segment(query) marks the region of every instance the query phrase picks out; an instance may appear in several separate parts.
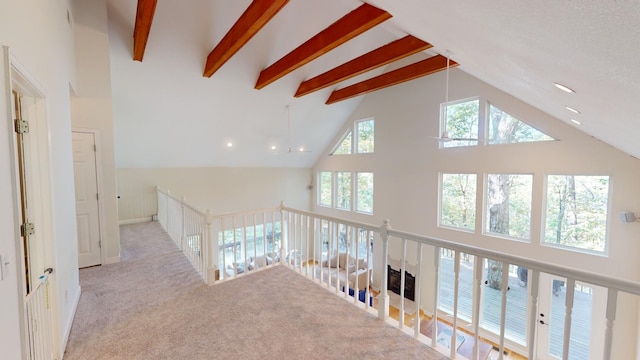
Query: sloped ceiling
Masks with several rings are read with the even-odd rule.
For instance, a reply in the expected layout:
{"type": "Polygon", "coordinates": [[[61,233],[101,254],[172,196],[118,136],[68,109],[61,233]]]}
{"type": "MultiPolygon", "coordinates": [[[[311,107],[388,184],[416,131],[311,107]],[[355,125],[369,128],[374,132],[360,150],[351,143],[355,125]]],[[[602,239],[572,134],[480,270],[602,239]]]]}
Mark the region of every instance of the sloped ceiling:
{"type": "Polygon", "coordinates": [[[573,118],[581,122],[580,129],[636,157],[640,157],[640,146],[634,102],[640,98],[640,28],[640,5],[631,2],[583,6],[575,2],[544,1],[535,3],[502,1],[489,2],[465,1],[373,0],[366,2],[391,14],[391,18],[259,90],[254,89],[262,71],[346,14],[363,5],[358,0],[291,0],[209,78],[202,76],[207,57],[252,2],[248,0],[229,1],[197,0],[186,2],[158,0],[142,62],[132,61],[136,2],[128,0],[109,0],[112,83],[116,134],[117,167],[216,166],[261,166],[310,167],[329,145],[342,125],[361,100],[360,96],[325,106],[333,91],[388,72],[394,65],[376,69],[302,97],[293,97],[300,83],[408,34],[430,43],[434,47],[403,60],[404,65],[439,54],[447,54],[460,65],[460,69],[566,122],[573,118]],[[564,93],[553,86],[556,81],[575,89],[575,94],[564,93]],[[287,129],[286,105],[290,105],[291,141],[287,129]],[[287,153],[289,147],[303,147],[313,152],[287,153]],[[581,111],[575,115],[565,109],[566,104],[581,111]]]}

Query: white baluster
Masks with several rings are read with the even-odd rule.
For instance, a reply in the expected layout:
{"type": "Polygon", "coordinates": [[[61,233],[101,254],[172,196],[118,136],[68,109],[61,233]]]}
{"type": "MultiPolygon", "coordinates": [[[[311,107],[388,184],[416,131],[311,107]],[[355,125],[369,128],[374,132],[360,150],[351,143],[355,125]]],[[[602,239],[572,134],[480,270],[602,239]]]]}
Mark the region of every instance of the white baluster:
{"type": "Polygon", "coordinates": [[[388,286],[388,278],[387,274],[388,262],[388,249],[389,231],[391,228],[389,219],[385,219],[382,226],[380,228],[380,237],[382,241],[382,267],[383,273],[382,278],[381,289],[380,293],[378,297],[378,317],[383,320],[387,320],[389,312],[388,306],[389,302],[388,292],[387,294],[388,286]]]}
{"type": "Polygon", "coordinates": [[[610,360],[611,358],[612,347],[613,331],[613,327],[616,316],[617,308],[617,300],[618,290],[609,287],[607,295],[606,316],[606,327],[604,337],[604,349],[603,360],[610,360]]]}
{"type": "Polygon", "coordinates": [[[527,285],[530,291],[530,315],[528,325],[528,337],[529,359],[535,359],[536,353],[536,345],[537,341],[536,334],[536,330],[538,314],[538,310],[539,276],[540,274],[538,270],[529,270],[531,276],[527,275],[527,285]]]}
{"type": "Polygon", "coordinates": [[[211,273],[207,272],[207,277],[205,281],[209,284],[213,284],[216,280],[215,275],[216,266],[218,262],[210,257],[210,254],[218,254],[219,248],[218,241],[213,241],[214,238],[213,233],[213,215],[210,209],[206,209],[206,231],[204,240],[202,243],[202,257],[204,261],[204,269],[212,269],[211,273]]]}
{"type": "Polygon", "coordinates": [[[404,326],[405,308],[405,300],[404,296],[405,292],[406,270],[407,265],[406,256],[406,243],[407,243],[406,239],[402,238],[401,240],[402,248],[400,263],[400,271],[401,275],[400,284],[400,312],[398,322],[399,320],[399,327],[401,330],[404,326]]]}
{"type": "Polygon", "coordinates": [[[566,283],[565,312],[564,334],[563,347],[563,359],[569,359],[569,354],[571,334],[572,314],[574,298],[575,288],[575,279],[568,278],[566,283]]]}
{"type": "Polygon", "coordinates": [[[453,359],[455,357],[457,350],[457,333],[458,303],[459,283],[460,261],[460,252],[455,250],[454,257],[454,282],[453,315],[453,319],[452,334],[450,342],[450,355],[453,359]]]}
{"type": "Polygon", "coordinates": [[[484,258],[476,256],[474,262],[474,275],[473,308],[473,323],[474,343],[472,359],[473,360],[479,359],[479,331],[480,327],[479,325],[481,308],[482,300],[481,296],[482,292],[482,283],[484,264],[484,258]]]}
{"type": "Polygon", "coordinates": [[[421,319],[420,314],[421,294],[422,272],[422,261],[423,243],[417,243],[418,249],[416,255],[417,269],[416,267],[415,288],[415,324],[414,335],[417,339],[420,333],[420,321],[421,319]]]}
{"type": "Polygon", "coordinates": [[[437,344],[437,335],[438,309],[439,305],[440,271],[440,261],[441,247],[434,247],[434,272],[435,276],[434,299],[434,308],[432,318],[431,345],[435,348],[437,344]]]}
{"type": "Polygon", "coordinates": [[[504,357],[504,344],[506,321],[506,310],[507,300],[508,282],[509,268],[509,264],[505,262],[502,262],[502,274],[501,289],[502,287],[501,296],[501,317],[500,324],[499,347],[499,360],[502,360],[504,357]]]}

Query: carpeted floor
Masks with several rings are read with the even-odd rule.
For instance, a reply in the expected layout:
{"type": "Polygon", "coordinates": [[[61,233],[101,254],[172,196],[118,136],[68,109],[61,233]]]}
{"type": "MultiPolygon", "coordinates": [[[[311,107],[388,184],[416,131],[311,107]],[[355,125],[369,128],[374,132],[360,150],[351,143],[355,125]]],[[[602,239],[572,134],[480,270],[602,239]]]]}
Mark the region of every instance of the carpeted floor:
{"type": "Polygon", "coordinates": [[[64,359],[268,359],[447,359],[443,355],[362,310],[357,308],[283,266],[277,266],[213,286],[206,285],[157,223],[145,223],[121,226],[122,259],[120,263],[80,270],[82,294],[65,353],[64,359]]]}

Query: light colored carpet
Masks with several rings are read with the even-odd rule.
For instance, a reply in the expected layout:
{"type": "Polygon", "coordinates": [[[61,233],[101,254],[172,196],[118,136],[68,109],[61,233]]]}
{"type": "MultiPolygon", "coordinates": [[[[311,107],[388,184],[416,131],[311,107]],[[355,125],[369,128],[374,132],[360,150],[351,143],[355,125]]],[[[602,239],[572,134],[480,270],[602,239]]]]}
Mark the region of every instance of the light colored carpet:
{"type": "Polygon", "coordinates": [[[362,310],[357,308],[283,266],[277,266],[213,286],[206,285],[157,223],[145,223],[121,226],[122,262],[80,270],[82,294],[71,332],[64,359],[370,359],[447,359],[443,355],[362,310]]]}

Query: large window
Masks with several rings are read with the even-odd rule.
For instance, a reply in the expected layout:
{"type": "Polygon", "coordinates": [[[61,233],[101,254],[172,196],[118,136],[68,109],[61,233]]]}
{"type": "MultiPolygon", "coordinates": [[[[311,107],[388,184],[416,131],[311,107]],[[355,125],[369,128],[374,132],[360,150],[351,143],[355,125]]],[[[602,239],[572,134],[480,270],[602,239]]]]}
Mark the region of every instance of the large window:
{"type": "Polygon", "coordinates": [[[530,239],[531,209],[533,175],[495,174],[488,174],[487,179],[486,227],[485,231],[489,233],[501,234],[507,236],[525,239],[530,239]]]}
{"type": "Polygon", "coordinates": [[[488,124],[489,134],[488,138],[490,144],[529,142],[540,141],[550,141],[554,139],[500,109],[492,105],[489,105],[489,115],[488,124]]]}
{"type": "Polygon", "coordinates": [[[609,187],[609,176],[603,176],[548,175],[546,185],[547,189],[544,243],[589,251],[606,252],[607,215],[609,187]]]}
{"type": "Polygon", "coordinates": [[[357,178],[356,185],[356,211],[365,213],[369,214],[373,213],[373,173],[367,172],[360,172],[356,174],[357,178]]]}
{"type": "Polygon", "coordinates": [[[356,121],[354,127],[346,132],[336,146],[331,154],[334,155],[346,155],[353,154],[374,153],[374,136],[375,132],[374,119],[356,121]]]}
{"type": "Polygon", "coordinates": [[[479,108],[479,100],[476,98],[471,100],[467,99],[458,101],[454,101],[441,105],[441,116],[442,134],[453,140],[441,142],[443,147],[473,146],[478,144],[478,130],[479,108]]]}
{"type": "Polygon", "coordinates": [[[440,225],[443,226],[459,228],[467,230],[475,230],[476,206],[476,174],[441,174],[441,197],[440,220],[440,225]]]}
{"type": "Polygon", "coordinates": [[[368,120],[363,120],[356,122],[356,135],[357,133],[356,153],[374,153],[374,122],[373,118],[368,120]]]}
{"type": "Polygon", "coordinates": [[[332,172],[319,172],[318,177],[318,182],[319,186],[318,193],[318,204],[323,206],[327,206],[332,207],[332,172]]]}
{"type": "Polygon", "coordinates": [[[351,210],[351,191],[352,187],[351,174],[350,172],[336,172],[336,200],[335,207],[339,209],[347,210],[351,210]]]}

